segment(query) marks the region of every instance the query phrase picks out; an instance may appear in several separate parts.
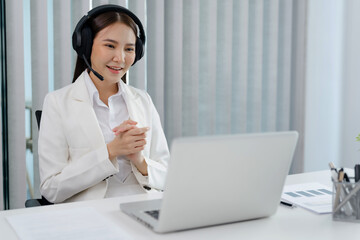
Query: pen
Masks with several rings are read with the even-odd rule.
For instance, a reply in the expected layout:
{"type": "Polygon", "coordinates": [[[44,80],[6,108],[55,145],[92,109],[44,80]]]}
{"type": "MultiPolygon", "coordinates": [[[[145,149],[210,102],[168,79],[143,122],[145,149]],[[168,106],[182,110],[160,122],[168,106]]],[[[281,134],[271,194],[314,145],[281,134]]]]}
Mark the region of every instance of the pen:
{"type": "Polygon", "coordinates": [[[341,182],[344,180],[345,173],[343,169],[344,168],[341,168],[338,173],[338,181],[341,182]]]}
{"type": "Polygon", "coordinates": [[[329,164],[330,170],[335,170],[336,173],[337,171],[337,170],[335,166],[331,161],[329,164]]]}
{"type": "Polygon", "coordinates": [[[358,182],[360,179],[360,164],[356,164],[354,168],[355,178],[355,182],[358,182]]]}
{"type": "MultiPolygon", "coordinates": [[[[354,167],[354,169],[355,183],[358,185],[360,185],[359,181],[360,179],[360,164],[356,164],[354,167]]],[[[360,211],[357,211],[357,219],[360,219],[360,211]]],[[[356,198],[359,199],[360,199],[360,193],[358,193],[360,192],[356,193],[356,198]]]]}
{"type": "MultiPolygon", "coordinates": [[[[346,173],[345,173],[343,168],[341,168],[338,172],[339,174],[338,179],[338,183],[336,196],[339,196],[339,200],[336,205],[339,205],[340,201],[340,200],[344,201],[344,199],[347,195],[346,188],[346,184],[345,182],[345,186],[343,182],[345,178],[346,173]]],[[[346,201],[344,207],[344,211],[347,216],[351,216],[353,212],[353,209],[349,201],[346,201]]]]}
{"type": "Polygon", "coordinates": [[[280,205],[281,204],[287,207],[294,208],[295,206],[295,205],[284,201],[280,201],[280,205]]]}
{"type": "Polygon", "coordinates": [[[338,179],[338,174],[337,170],[332,162],[330,162],[329,165],[331,171],[331,175],[333,182],[336,182],[338,179]]]}
{"type": "Polygon", "coordinates": [[[332,176],[334,184],[336,187],[336,193],[333,207],[334,211],[338,206],[340,203],[340,197],[341,185],[344,177],[344,173],[342,169],[340,169],[337,175],[337,176],[334,177],[334,171],[332,168],[332,176]]]}

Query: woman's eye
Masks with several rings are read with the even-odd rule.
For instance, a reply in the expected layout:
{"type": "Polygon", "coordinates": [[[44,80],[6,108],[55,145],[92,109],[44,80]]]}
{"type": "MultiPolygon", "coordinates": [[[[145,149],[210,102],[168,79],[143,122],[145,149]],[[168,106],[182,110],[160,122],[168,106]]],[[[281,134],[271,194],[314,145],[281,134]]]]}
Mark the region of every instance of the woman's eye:
{"type": "Polygon", "coordinates": [[[114,46],[110,44],[108,44],[104,45],[110,48],[116,48],[114,46]]]}
{"type": "Polygon", "coordinates": [[[126,51],[132,52],[130,51],[135,51],[135,49],[133,48],[126,48],[126,51]]]}

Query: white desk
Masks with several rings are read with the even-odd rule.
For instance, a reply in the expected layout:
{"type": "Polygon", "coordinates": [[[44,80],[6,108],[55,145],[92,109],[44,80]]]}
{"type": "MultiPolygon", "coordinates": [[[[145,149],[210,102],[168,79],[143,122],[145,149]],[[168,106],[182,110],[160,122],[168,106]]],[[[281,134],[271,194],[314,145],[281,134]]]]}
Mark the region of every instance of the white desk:
{"type": "MultiPolygon", "coordinates": [[[[125,197],[82,202],[63,204],[57,205],[4,211],[0,212],[0,238],[5,240],[17,239],[17,236],[5,218],[6,216],[27,213],[65,209],[89,206],[94,208],[100,212],[107,218],[114,222],[134,239],[206,239],[293,239],[337,239],[358,239],[360,236],[360,223],[349,223],[332,221],[331,214],[322,215],[318,215],[298,207],[293,209],[281,206],[279,206],[277,213],[271,217],[257,220],[241,222],[212,227],[198,229],[166,234],[156,234],[135,220],[130,218],[119,210],[119,203],[135,200],[152,199],[161,197],[161,194],[147,195],[146,194],[125,197]]],[[[330,186],[330,170],[324,171],[292,175],[287,176],[286,184],[292,184],[308,182],[319,182],[330,186]]]]}

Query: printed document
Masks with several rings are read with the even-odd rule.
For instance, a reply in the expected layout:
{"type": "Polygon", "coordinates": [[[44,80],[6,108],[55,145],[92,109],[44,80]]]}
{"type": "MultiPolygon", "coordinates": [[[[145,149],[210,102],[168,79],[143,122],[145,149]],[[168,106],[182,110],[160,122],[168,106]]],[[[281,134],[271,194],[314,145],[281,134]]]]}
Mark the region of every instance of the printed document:
{"type": "Polygon", "coordinates": [[[128,239],[118,226],[117,226],[112,222],[94,209],[89,207],[82,208],[52,211],[27,214],[19,214],[6,217],[8,221],[20,239],[28,240],[33,239],[40,240],[44,239],[45,240],[64,240],[75,239],[80,240],[115,239],[113,240],[122,239],[128,239]]]}
{"type": "Polygon", "coordinates": [[[281,199],[319,214],[332,213],[332,189],[324,184],[316,183],[309,183],[290,185],[284,186],[284,187],[281,199]]]}

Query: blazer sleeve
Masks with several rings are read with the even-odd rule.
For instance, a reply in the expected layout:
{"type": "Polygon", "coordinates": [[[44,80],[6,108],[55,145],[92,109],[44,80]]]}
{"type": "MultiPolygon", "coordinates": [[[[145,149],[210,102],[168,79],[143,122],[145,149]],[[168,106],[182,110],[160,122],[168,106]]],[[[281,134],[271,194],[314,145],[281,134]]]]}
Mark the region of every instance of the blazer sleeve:
{"type": "Polygon", "coordinates": [[[48,201],[56,203],[61,202],[82,191],[96,185],[102,181],[107,177],[118,172],[118,167],[117,162],[111,162],[109,159],[106,144],[95,149],[85,148],[73,148],[68,145],[67,139],[71,134],[67,134],[64,121],[65,115],[64,106],[58,102],[55,94],[50,93],[45,97],[42,114],[39,136],[38,148],[39,158],[40,180],[41,178],[40,192],[48,201]]]}
{"type": "Polygon", "coordinates": [[[150,139],[147,139],[149,146],[150,144],[149,151],[143,151],[143,155],[147,164],[148,176],[143,176],[132,163],[132,169],[137,179],[141,185],[145,185],[158,190],[162,190],[164,189],[169,159],[170,161],[170,155],[167,142],[161,123],[159,115],[152,101],[150,96],[146,93],[146,95],[149,101],[150,114],[151,118],[151,128],[150,126],[151,135],[150,139]]]}

